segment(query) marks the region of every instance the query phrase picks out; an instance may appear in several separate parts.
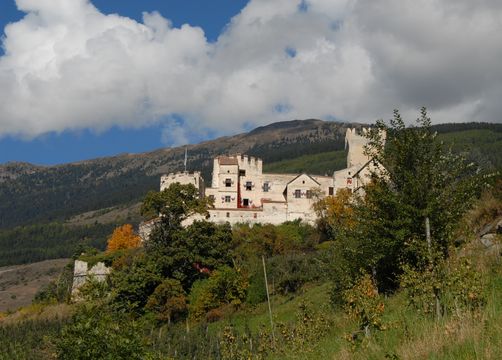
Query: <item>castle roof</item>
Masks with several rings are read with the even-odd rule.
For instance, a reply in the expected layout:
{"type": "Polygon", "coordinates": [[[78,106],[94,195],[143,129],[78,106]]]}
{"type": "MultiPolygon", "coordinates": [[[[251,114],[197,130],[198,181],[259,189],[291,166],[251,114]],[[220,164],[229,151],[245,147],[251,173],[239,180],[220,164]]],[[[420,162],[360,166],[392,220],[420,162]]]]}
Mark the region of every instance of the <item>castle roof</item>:
{"type": "Polygon", "coordinates": [[[238,160],[236,157],[230,156],[221,156],[217,158],[220,165],[238,165],[238,160]]]}

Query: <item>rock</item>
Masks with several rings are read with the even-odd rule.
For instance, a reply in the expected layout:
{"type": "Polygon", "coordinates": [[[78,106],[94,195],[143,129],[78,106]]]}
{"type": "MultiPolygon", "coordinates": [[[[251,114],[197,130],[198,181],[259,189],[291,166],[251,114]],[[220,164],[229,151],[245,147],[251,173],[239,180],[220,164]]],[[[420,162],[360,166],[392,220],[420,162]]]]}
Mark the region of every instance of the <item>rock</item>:
{"type": "Polygon", "coordinates": [[[488,248],[493,246],[495,243],[496,234],[484,234],[480,239],[481,243],[486,247],[488,248]]]}
{"type": "Polygon", "coordinates": [[[479,231],[478,235],[481,237],[485,235],[486,234],[490,233],[493,227],[493,223],[491,223],[486,225],[479,231]]]}
{"type": "Polygon", "coordinates": [[[495,228],[497,234],[502,234],[502,219],[500,219],[497,224],[495,228]]]}
{"type": "Polygon", "coordinates": [[[498,243],[487,249],[486,250],[486,254],[493,255],[502,256],[502,245],[498,243]]]}

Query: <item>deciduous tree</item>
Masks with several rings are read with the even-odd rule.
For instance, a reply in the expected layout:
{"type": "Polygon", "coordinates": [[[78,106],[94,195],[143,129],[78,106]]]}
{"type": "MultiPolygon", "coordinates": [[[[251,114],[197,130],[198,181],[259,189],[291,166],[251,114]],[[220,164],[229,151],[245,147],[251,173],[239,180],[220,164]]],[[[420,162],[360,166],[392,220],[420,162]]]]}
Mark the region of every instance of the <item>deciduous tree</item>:
{"type": "Polygon", "coordinates": [[[135,248],[139,246],[141,242],[140,237],[134,233],[133,228],[131,224],[126,224],[116,228],[113,233],[108,240],[107,248],[107,252],[110,252],[122,249],[126,249],[135,248]]]}

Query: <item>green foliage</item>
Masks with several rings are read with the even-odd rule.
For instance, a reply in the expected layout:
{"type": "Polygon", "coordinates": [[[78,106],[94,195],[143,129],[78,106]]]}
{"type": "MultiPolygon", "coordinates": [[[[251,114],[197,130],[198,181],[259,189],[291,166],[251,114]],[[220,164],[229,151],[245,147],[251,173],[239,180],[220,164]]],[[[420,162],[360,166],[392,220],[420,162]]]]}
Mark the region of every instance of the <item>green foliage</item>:
{"type": "Polygon", "coordinates": [[[264,276],[262,269],[260,265],[253,267],[256,269],[249,277],[249,285],[246,299],[246,303],[252,305],[256,305],[262,302],[266,301],[267,297],[266,292],[264,276]]]}
{"type": "Polygon", "coordinates": [[[369,145],[365,151],[373,158],[377,170],[372,173],[372,181],[365,189],[365,197],[355,209],[355,216],[360,224],[347,241],[353,252],[351,258],[355,265],[375,274],[378,286],[383,290],[392,290],[398,286],[396,276],[400,273],[401,262],[419,266],[427,263],[431,253],[440,253],[444,259],[448,256],[448,249],[452,242],[453,231],[463,213],[469,208],[481,182],[475,176],[476,168],[460,157],[452,153],[436,140],[436,135],[431,128],[431,121],[423,108],[416,127],[407,127],[397,110],[388,127],[383,121],[377,122],[377,126],[369,133],[369,145]],[[431,243],[427,247],[425,225],[426,219],[430,219],[431,243]]]}
{"type": "Polygon", "coordinates": [[[179,227],[184,220],[193,214],[207,214],[208,202],[208,198],[200,198],[199,190],[192,184],[187,184],[173,183],[166,189],[160,192],[151,191],[146,195],[141,208],[141,214],[145,217],[149,219],[155,218],[161,215],[161,221],[169,225],[169,227],[175,229],[179,227]]]}
{"type": "Polygon", "coordinates": [[[34,298],[33,303],[43,304],[58,303],[62,303],[69,302],[70,300],[73,281],[73,261],[66,265],[62,272],[55,281],[52,281],[48,284],[39,289],[34,298]]]}
{"type": "Polygon", "coordinates": [[[147,246],[147,255],[153,258],[159,266],[163,276],[179,280],[182,284],[184,289],[188,291],[195,280],[207,277],[202,269],[212,270],[220,266],[231,263],[230,253],[231,239],[231,229],[228,224],[220,225],[203,221],[195,221],[191,226],[174,231],[168,238],[163,238],[162,224],[160,224],[159,229],[154,231],[152,237],[156,239],[154,243],[147,246]]]}
{"type": "Polygon", "coordinates": [[[55,346],[58,359],[78,360],[111,359],[109,360],[128,359],[144,359],[147,355],[146,342],[142,334],[143,330],[140,323],[130,319],[124,315],[117,313],[112,313],[101,307],[97,308],[93,306],[83,305],[76,313],[70,323],[63,328],[60,335],[53,339],[55,346]]]}
{"type": "Polygon", "coordinates": [[[240,306],[246,298],[248,283],[247,277],[238,269],[231,268],[227,266],[223,266],[213,272],[207,280],[199,280],[195,282],[189,295],[190,303],[189,307],[190,315],[193,319],[201,319],[205,313],[212,309],[225,305],[240,306]]]}
{"type": "Polygon", "coordinates": [[[144,313],[144,308],[150,296],[161,283],[163,278],[159,267],[153,258],[148,257],[144,254],[140,254],[132,260],[131,266],[125,266],[119,270],[113,271],[110,277],[112,288],[112,301],[115,307],[124,311],[139,314],[144,313]]]}
{"type": "Polygon", "coordinates": [[[88,276],[85,283],[81,286],[78,290],[79,299],[86,301],[92,301],[106,298],[110,293],[110,284],[106,281],[101,281],[96,278],[92,276],[88,276]]]}
{"type": "Polygon", "coordinates": [[[329,275],[326,273],[327,265],[332,259],[323,258],[323,252],[297,254],[291,254],[273,257],[267,260],[267,267],[269,282],[274,283],[274,290],[283,295],[297,292],[305,283],[318,281],[326,279],[329,275]]]}
{"type": "Polygon", "coordinates": [[[114,224],[108,225],[99,224],[91,226],[69,226],[59,223],[43,224],[18,227],[12,229],[4,230],[0,229],[0,267],[17,264],[30,263],[50,259],[71,257],[79,246],[93,246],[103,250],[106,244],[106,239],[108,235],[114,228],[114,224]]]}
{"type": "Polygon", "coordinates": [[[432,316],[437,315],[438,309],[441,315],[450,313],[460,316],[462,312],[480,310],[486,301],[483,292],[483,280],[480,274],[473,266],[471,261],[465,257],[460,259],[452,259],[440,263],[435,266],[430,266],[422,271],[417,271],[408,266],[404,266],[404,270],[401,279],[401,285],[405,292],[411,306],[419,312],[432,316]]]}
{"type": "Polygon", "coordinates": [[[187,311],[186,294],[178,280],[170,279],[165,279],[154,291],[150,296],[146,305],[146,309],[154,312],[159,320],[164,321],[171,322],[172,320],[176,320],[184,315],[187,311]]]}
{"type": "Polygon", "coordinates": [[[248,224],[242,224],[234,227],[233,232],[233,242],[234,252],[238,258],[247,259],[263,255],[267,257],[294,252],[300,252],[312,250],[319,241],[319,236],[316,230],[310,225],[297,221],[287,222],[276,226],[269,224],[256,224],[252,226],[248,224]]]}

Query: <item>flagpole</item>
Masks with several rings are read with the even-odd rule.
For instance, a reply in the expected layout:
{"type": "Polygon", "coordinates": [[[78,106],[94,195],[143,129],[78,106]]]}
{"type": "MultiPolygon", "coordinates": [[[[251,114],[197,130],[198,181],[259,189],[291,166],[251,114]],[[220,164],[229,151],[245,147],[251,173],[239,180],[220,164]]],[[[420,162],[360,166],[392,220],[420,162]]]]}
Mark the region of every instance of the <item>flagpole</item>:
{"type": "Polygon", "coordinates": [[[184,170],[186,174],[187,171],[187,147],[185,147],[185,151],[184,166],[184,170]]]}

